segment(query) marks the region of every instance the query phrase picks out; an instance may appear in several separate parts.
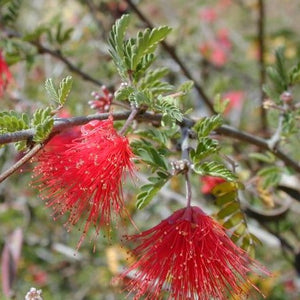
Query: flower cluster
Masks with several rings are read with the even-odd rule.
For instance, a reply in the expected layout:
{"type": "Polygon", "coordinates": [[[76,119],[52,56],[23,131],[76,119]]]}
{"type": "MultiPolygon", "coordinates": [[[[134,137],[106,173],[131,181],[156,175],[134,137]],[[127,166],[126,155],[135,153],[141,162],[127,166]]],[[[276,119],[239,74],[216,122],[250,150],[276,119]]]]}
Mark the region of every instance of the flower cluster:
{"type": "Polygon", "coordinates": [[[106,86],[102,86],[100,94],[99,92],[97,92],[93,91],[91,95],[94,97],[94,100],[91,100],[88,102],[91,108],[97,110],[102,113],[104,112],[108,112],[112,103],[113,98],[113,94],[108,90],[106,86]]]}
{"type": "Polygon", "coordinates": [[[112,212],[120,214],[125,210],[122,189],[122,179],[126,170],[132,171],[132,164],[131,159],[133,155],[127,138],[119,135],[115,130],[113,126],[113,121],[110,119],[103,121],[93,121],[82,127],[78,137],[67,142],[70,137],[57,137],[57,139],[52,141],[38,157],[38,163],[34,169],[35,185],[38,186],[43,196],[47,200],[47,205],[52,207],[54,211],[54,218],[69,212],[70,212],[67,224],[69,229],[81,219],[86,219],[83,235],[78,246],[79,247],[91,224],[94,225],[97,234],[102,226],[110,225],[112,212]],[[62,139],[64,143],[60,143],[58,139],[62,139]]]}
{"type": "Polygon", "coordinates": [[[179,210],[156,226],[139,234],[127,237],[128,240],[140,243],[133,251],[137,260],[119,278],[127,278],[127,289],[136,294],[134,300],[145,296],[145,299],[160,299],[164,291],[169,293],[169,299],[179,300],[184,299],[194,300],[225,299],[230,295],[239,296],[239,300],[246,295],[250,287],[257,289],[248,277],[248,272],[255,270],[267,274],[268,272],[255,261],[250,258],[244,251],[234,244],[226,234],[225,229],[197,207],[188,207],[179,210]]]}

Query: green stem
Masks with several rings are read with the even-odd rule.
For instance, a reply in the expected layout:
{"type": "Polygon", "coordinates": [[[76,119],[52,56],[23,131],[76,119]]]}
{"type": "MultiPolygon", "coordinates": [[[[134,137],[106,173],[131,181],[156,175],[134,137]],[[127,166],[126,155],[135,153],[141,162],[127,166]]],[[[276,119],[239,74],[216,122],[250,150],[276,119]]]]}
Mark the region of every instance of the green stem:
{"type": "Polygon", "coordinates": [[[123,126],[119,132],[120,135],[124,135],[129,126],[131,125],[134,119],[138,113],[139,111],[137,107],[136,109],[135,105],[132,109],[132,110],[129,116],[123,126]]]}

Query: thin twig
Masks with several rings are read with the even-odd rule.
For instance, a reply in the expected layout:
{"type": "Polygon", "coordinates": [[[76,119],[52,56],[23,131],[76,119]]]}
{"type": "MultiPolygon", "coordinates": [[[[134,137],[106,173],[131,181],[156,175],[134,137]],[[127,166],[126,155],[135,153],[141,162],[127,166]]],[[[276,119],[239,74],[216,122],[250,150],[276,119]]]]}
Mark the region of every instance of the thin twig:
{"type": "Polygon", "coordinates": [[[138,108],[134,106],[132,109],[132,110],[129,116],[121,129],[120,129],[119,133],[120,135],[124,135],[126,131],[131,124],[138,113],[138,108]]]}
{"type": "Polygon", "coordinates": [[[263,106],[265,95],[263,88],[264,85],[266,80],[265,61],[265,5],[264,0],[258,0],[258,7],[259,13],[257,25],[258,29],[258,35],[259,59],[258,64],[259,62],[259,68],[260,80],[259,84],[260,94],[260,112],[261,116],[262,128],[265,131],[267,128],[267,120],[266,111],[263,106]]]}
{"type": "Polygon", "coordinates": [[[283,127],[284,113],[281,112],[279,116],[277,128],[275,132],[272,136],[267,142],[268,143],[268,147],[273,150],[277,147],[280,141],[281,137],[281,135],[283,127]]]}
{"type": "Polygon", "coordinates": [[[186,189],[186,199],[187,203],[186,206],[189,207],[191,206],[192,194],[192,189],[190,180],[189,175],[191,164],[189,156],[190,148],[189,142],[191,129],[189,128],[192,126],[181,126],[181,133],[182,137],[181,144],[181,156],[182,160],[184,163],[184,168],[183,170],[185,179],[186,189]]]}
{"type": "Polygon", "coordinates": [[[96,23],[99,30],[102,30],[102,37],[105,41],[104,31],[103,29],[104,27],[102,23],[99,18],[98,18],[96,13],[97,11],[97,7],[93,1],[91,0],[86,0],[85,2],[89,9],[91,15],[95,23],[96,23]]]}
{"type": "MultiPolygon", "coordinates": [[[[178,56],[174,47],[168,44],[167,42],[163,41],[162,44],[163,47],[166,51],[179,66],[186,77],[194,82],[194,86],[200,97],[204,102],[207,106],[210,112],[214,114],[214,109],[212,104],[209,98],[204,91],[204,90],[200,84],[194,77],[188,69],[183,62],[178,56]]],[[[131,8],[142,21],[151,29],[155,28],[154,27],[152,23],[131,0],[126,0],[126,1],[131,8]]]]}
{"type": "Polygon", "coordinates": [[[243,141],[247,143],[255,145],[264,150],[268,150],[278,158],[284,162],[286,166],[288,166],[294,169],[295,171],[300,172],[300,164],[292,159],[282,151],[279,148],[271,149],[270,148],[267,141],[264,139],[254,135],[241,131],[238,130],[230,126],[226,125],[223,125],[217,129],[216,132],[225,136],[232,137],[238,140],[243,141]]]}
{"type": "Polygon", "coordinates": [[[28,161],[34,156],[42,149],[44,145],[42,144],[36,144],[30,151],[19,160],[11,167],[0,175],[0,183],[2,182],[11,175],[15,172],[28,161]]]}
{"type": "Polygon", "coordinates": [[[38,52],[41,54],[48,54],[63,62],[69,69],[70,71],[75,73],[79,75],[85,80],[93,83],[99,86],[102,86],[103,84],[102,82],[94,78],[77,67],[60,52],[62,51],[57,50],[53,50],[46,47],[40,43],[35,41],[31,43],[37,47],[38,52]]]}
{"type": "MultiPolygon", "coordinates": [[[[270,149],[268,141],[255,135],[241,131],[228,125],[223,125],[216,130],[216,133],[242,141],[256,146],[264,150],[268,150],[285,163],[285,165],[294,169],[295,171],[300,172],[300,164],[292,159],[278,148],[270,149]]],[[[53,133],[57,133],[68,128],[79,125],[83,125],[93,120],[104,120],[112,115],[115,120],[126,120],[132,111],[121,111],[121,112],[97,114],[66,119],[58,119],[54,122],[53,133]]],[[[35,133],[34,129],[24,130],[0,135],[0,145],[29,139],[33,137],[35,133]]],[[[162,117],[161,114],[155,114],[148,112],[138,113],[135,118],[136,120],[144,122],[152,122],[150,121],[160,122],[162,117]]],[[[184,118],[180,125],[190,127],[196,122],[188,118],[184,118]]]]}
{"type": "Polygon", "coordinates": [[[189,177],[189,171],[188,171],[186,172],[185,173],[186,190],[186,193],[187,207],[190,207],[191,205],[192,194],[191,183],[189,177]]]}

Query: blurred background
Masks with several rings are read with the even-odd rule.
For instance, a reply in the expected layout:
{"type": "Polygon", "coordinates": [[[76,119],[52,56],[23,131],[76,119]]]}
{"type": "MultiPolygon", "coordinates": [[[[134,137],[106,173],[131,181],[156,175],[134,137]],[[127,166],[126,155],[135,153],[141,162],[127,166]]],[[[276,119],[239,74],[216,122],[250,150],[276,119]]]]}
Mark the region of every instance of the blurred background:
{"type": "MultiPolygon", "coordinates": [[[[197,0],[143,1],[132,1],[154,26],[169,25],[173,30],[166,41],[171,44],[194,78],[201,83],[207,95],[213,99],[218,93],[221,98],[229,99],[229,105],[225,113],[227,123],[240,129],[262,136],[267,133],[261,129],[260,118],[261,84],[267,80],[261,73],[260,38],[263,33],[264,45],[263,65],[267,66],[274,63],[274,52],[279,47],[283,47],[287,65],[300,60],[300,2],[293,0],[259,0],[197,0]],[[264,32],[259,34],[262,18],[264,32]]],[[[33,0],[5,1],[0,1],[1,17],[8,15],[8,6],[14,1],[17,15],[12,21],[2,19],[0,30],[0,46],[13,77],[0,101],[1,111],[11,109],[30,112],[48,102],[44,87],[45,79],[51,77],[56,82],[71,73],[74,79],[72,91],[64,111],[65,116],[78,116],[94,113],[88,103],[93,91],[101,93],[101,86],[105,85],[112,93],[118,88],[121,82],[107,50],[107,38],[112,25],[124,13],[132,13],[132,19],[128,34],[135,34],[137,30],[145,28],[145,24],[126,1],[74,0],[33,0]]],[[[52,220],[50,208],[46,208],[37,191],[30,186],[32,165],[28,163],[17,173],[0,185],[0,247],[2,254],[2,282],[9,279],[4,274],[12,261],[17,268],[13,283],[14,299],[23,299],[32,286],[42,290],[44,299],[101,300],[126,299],[121,284],[112,284],[111,280],[128,262],[128,248],[119,242],[125,232],[134,233],[135,229],[130,222],[126,221],[112,232],[110,241],[102,235],[97,239],[95,253],[90,238],[86,238],[79,251],[74,250],[81,235],[80,224],[68,233],[63,226],[66,219],[52,220]],[[14,247],[14,259],[8,257],[6,247],[14,247]]],[[[256,248],[256,258],[264,264],[273,272],[273,276],[264,280],[252,278],[269,300],[300,299],[300,207],[299,178],[291,172],[281,179],[290,186],[294,193],[286,209],[277,214],[267,201],[275,201],[271,196],[265,201],[256,201],[252,203],[259,213],[248,214],[250,229],[263,243],[256,248]],[[269,218],[260,213],[270,210],[274,217],[269,218]]],[[[184,186],[180,178],[175,177],[143,211],[135,210],[135,197],[141,185],[146,182],[149,172],[140,167],[135,178],[126,180],[124,195],[135,223],[142,230],[152,227],[185,203],[184,186]]],[[[262,166],[249,158],[249,153],[257,150],[252,146],[228,139],[219,138],[225,153],[234,157],[239,164],[239,176],[246,181],[262,166]]],[[[160,48],[156,64],[170,69],[167,80],[176,87],[186,79],[178,65],[167,52],[160,48]]],[[[202,196],[203,183],[196,176],[193,180],[193,201],[208,213],[213,214],[217,211],[210,195],[202,196]]],[[[183,111],[192,108],[192,117],[198,118],[210,113],[201,98],[194,90],[182,105],[183,111]]],[[[21,157],[11,145],[0,148],[0,170],[5,170],[21,157]]],[[[299,162],[299,133],[285,140],[284,147],[299,162]]],[[[271,114],[267,114],[271,132],[276,128],[275,117],[271,114]]],[[[296,99],[300,88],[295,88],[294,94],[296,99]]],[[[257,294],[253,299],[261,298],[257,294]]],[[[281,198],[290,197],[285,194],[281,198]]]]}

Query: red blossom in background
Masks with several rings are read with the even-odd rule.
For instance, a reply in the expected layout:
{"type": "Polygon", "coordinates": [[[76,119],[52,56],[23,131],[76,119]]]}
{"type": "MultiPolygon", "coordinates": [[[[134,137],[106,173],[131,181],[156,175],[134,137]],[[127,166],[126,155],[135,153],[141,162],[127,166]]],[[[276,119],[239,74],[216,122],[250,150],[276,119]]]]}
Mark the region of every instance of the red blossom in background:
{"type": "Polygon", "coordinates": [[[0,53],[0,97],[2,97],[5,90],[7,86],[12,80],[12,75],[2,55],[1,50],[0,53]]]}
{"type": "Polygon", "coordinates": [[[212,40],[203,42],[199,45],[199,50],[203,57],[211,63],[217,67],[223,67],[228,61],[231,49],[232,49],[232,43],[230,39],[228,30],[225,28],[220,28],[217,32],[212,40]]]}
{"type": "Polygon", "coordinates": [[[225,28],[221,28],[217,31],[216,38],[217,42],[219,46],[221,46],[224,50],[229,51],[230,51],[232,47],[232,43],[229,37],[229,33],[227,29],[225,28]]]}
{"type": "Polygon", "coordinates": [[[212,7],[206,7],[202,9],[201,9],[199,13],[200,20],[209,23],[214,23],[217,19],[218,17],[216,12],[214,8],[212,7]]]}
{"type": "Polygon", "coordinates": [[[221,183],[225,182],[225,180],[223,178],[210,176],[203,176],[202,178],[201,176],[202,185],[201,192],[204,194],[210,194],[214,188],[216,186],[221,183]]]}
{"type": "Polygon", "coordinates": [[[225,65],[228,59],[227,54],[221,47],[220,48],[216,42],[205,42],[200,45],[199,46],[199,50],[203,57],[213,64],[218,67],[221,67],[225,65]]]}
{"type": "Polygon", "coordinates": [[[70,213],[67,224],[69,229],[81,219],[86,221],[82,237],[78,244],[78,248],[92,223],[98,235],[100,227],[110,225],[112,212],[119,214],[125,211],[122,189],[122,179],[126,170],[132,171],[133,166],[131,160],[133,155],[127,138],[119,135],[114,129],[112,120],[106,120],[104,121],[93,121],[81,127],[81,136],[67,143],[58,143],[54,141],[49,149],[48,147],[38,156],[38,163],[34,169],[36,179],[34,184],[38,186],[44,198],[48,200],[46,205],[52,207],[54,211],[54,217],[70,213]]]}
{"type": "Polygon", "coordinates": [[[138,260],[122,274],[120,278],[132,277],[127,286],[128,291],[136,293],[135,299],[139,299],[143,296],[147,299],[160,299],[162,292],[166,291],[170,293],[168,299],[180,300],[185,299],[193,300],[227,299],[228,295],[243,297],[251,287],[257,289],[247,276],[250,271],[259,271],[267,275],[269,273],[255,261],[250,258],[245,251],[236,246],[226,234],[225,229],[210,217],[197,207],[187,207],[176,212],[156,226],[139,234],[127,237],[128,240],[138,242],[139,246],[135,248],[133,252],[138,260]]]}
{"type": "Polygon", "coordinates": [[[244,92],[236,90],[237,91],[230,91],[224,94],[223,98],[224,100],[228,99],[229,101],[227,108],[226,106],[225,114],[228,113],[234,109],[238,109],[241,108],[243,100],[245,96],[244,92]]]}

